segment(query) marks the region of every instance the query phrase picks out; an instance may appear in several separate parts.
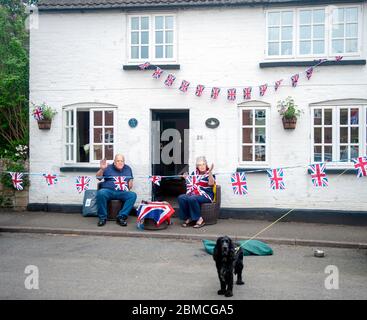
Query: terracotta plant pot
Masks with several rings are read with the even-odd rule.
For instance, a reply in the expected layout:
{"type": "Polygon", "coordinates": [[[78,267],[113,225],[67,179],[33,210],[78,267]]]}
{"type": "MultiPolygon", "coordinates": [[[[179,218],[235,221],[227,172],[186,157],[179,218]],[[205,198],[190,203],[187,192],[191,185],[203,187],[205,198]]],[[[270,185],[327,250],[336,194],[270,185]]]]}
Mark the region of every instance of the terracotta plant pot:
{"type": "Polygon", "coordinates": [[[38,125],[39,129],[43,130],[47,129],[46,130],[51,128],[51,120],[38,120],[38,125]]]}
{"type": "Polygon", "coordinates": [[[295,129],[296,127],[297,119],[296,117],[288,119],[284,117],[282,118],[283,124],[284,129],[295,129]]]}

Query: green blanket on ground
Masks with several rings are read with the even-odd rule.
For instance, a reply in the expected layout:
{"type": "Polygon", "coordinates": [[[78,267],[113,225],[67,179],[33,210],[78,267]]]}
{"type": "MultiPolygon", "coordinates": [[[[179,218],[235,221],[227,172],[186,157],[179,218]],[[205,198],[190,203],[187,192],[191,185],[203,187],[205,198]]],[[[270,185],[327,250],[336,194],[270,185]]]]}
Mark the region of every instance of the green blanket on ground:
{"type": "MultiPolygon", "coordinates": [[[[240,245],[242,248],[245,256],[254,255],[263,256],[268,255],[272,255],[273,251],[268,245],[263,242],[256,240],[240,240],[242,241],[237,241],[235,242],[236,246],[240,245]]],[[[215,247],[216,241],[208,240],[202,240],[203,242],[204,247],[207,252],[212,255],[215,247]]]]}

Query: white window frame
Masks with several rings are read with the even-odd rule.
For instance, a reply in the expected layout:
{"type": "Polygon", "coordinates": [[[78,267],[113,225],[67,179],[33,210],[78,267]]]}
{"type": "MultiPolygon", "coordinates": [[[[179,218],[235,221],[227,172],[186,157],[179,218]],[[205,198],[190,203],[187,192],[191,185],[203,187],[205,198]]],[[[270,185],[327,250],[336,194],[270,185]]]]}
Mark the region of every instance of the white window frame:
{"type": "Polygon", "coordinates": [[[329,46],[328,39],[328,11],[326,7],[308,7],[306,8],[300,8],[297,10],[296,23],[297,27],[296,36],[297,40],[296,45],[297,51],[297,56],[306,58],[323,57],[327,54],[329,49],[328,44],[329,46]],[[305,11],[309,9],[312,13],[311,32],[311,39],[310,37],[311,45],[311,53],[309,54],[301,54],[300,51],[300,41],[301,43],[300,32],[301,27],[300,20],[300,13],[301,11],[305,11]],[[313,41],[316,40],[320,40],[314,38],[313,35],[314,24],[313,21],[313,11],[319,10],[323,9],[325,13],[324,28],[324,53],[318,54],[314,54],[313,51],[313,41]]]}
{"type": "MultiPolygon", "coordinates": [[[[265,54],[267,58],[272,59],[287,59],[292,58],[295,56],[295,52],[296,28],[295,30],[296,24],[296,10],[291,8],[287,8],[289,9],[278,9],[270,10],[266,11],[266,35],[265,39],[266,43],[265,50],[266,50],[265,54]],[[269,13],[273,13],[276,12],[280,12],[281,15],[283,11],[284,12],[292,12],[293,16],[293,22],[292,29],[293,27],[292,38],[292,55],[270,55],[268,54],[269,46],[268,35],[269,37],[268,31],[270,26],[268,25],[269,20],[268,15],[269,17],[269,13]]],[[[282,23],[280,26],[279,41],[280,49],[279,53],[281,53],[281,42],[282,44],[281,37],[282,32],[281,34],[282,23]]],[[[286,42],[288,41],[283,41],[286,42]]]]}
{"type": "Polygon", "coordinates": [[[129,61],[136,62],[146,61],[150,61],[151,51],[151,28],[152,30],[151,23],[151,16],[149,15],[132,15],[128,17],[127,21],[128,25],[127,29],[128,31],[128,49],[127,47],[128,53],[129,61]],[[149,18],[148,29],[148,58],[141,58],[138,59],[132,58],[131,53],[131,49],[133,45],[131,39],[132,41],[131,35],[132,31],[131,26],[131,22],[132,18],[139,18],[139,42],[138,46],[139,50],[139,56],[140,58],[141,39],[141,33],[140,24],[141,18],[145,18],[145,17],[149,18]]]}
{"type": "Polygon", "coordinates": [[[256,168],[257,167],[263,167],[269,165],[270,161],[270,154],[269,150],[270,146],[270,119],[269,121],[271,109],[269,106],[253,106],[249,105],[247,106],[243,106],[239,107],[239,118],[240,122],[239,127],[239,144],[238,142],[239,148],[239,156],[238,158],[240,166],[248,166],[256,168]],[[243,143],[243,131],[242,133],[244,127],[254,128],[261,127],[265,127],[265,144],[260,144],[255,142],[255,129],[253,136],[253,143],[249,144],[243,143]],[[253,149],[253,157],[255,157],[255,145],[265,145],[265,161],[243,161],[243,145],[252,145],[253,149]],[[265,122],[265,126],[261,125],[255,125],[255,110],[266,110],[265,122]],[[253,125],[243,125],[243,110],[252,110],[253,114],[253,125]]]}
{"type": "MultiPolygon", "coordinates": [[[[127,16],[127,51],[128,63],[132,64],[141,63],[146,61],[160,63],[170,63],[177,62],[177,33],[177,15],[174,13],[156,13],[152,14],[135,14],[127,16]],[[149,57],[145,59],[133,59],[131,56],[131,31],[131,19],[137,17],[149,17],[149,49],[148,51],[149,57]],[[156,58],[155,55],[156,38],[155,35],[155,18],[159,16],[165,17],[168,16],[173,16],[173,58],[156,58]]],[[[139,37],[139,44],[141,40],[139,37]]]]}
{"type": "MultiPolygon", "coordinates": [[[[118,129],[116,113],[116,107],[111,106],[107,107],[103,107],[90,105],[82,105],[64,107],[63,110],[63,158],[65,164],[76,164],[81,166],[85,166],[98,164],[100,160],[93,160],[94,146],[94,134],[93,130],[94,122],[94,115],[93,111],[113,111],[113,126],[106,126],[109,127],[113,127],[113,132],[114,136],[112,146],[113,144],[113,158],[116,153],[116,149],[118,133],[118,129]],[[77,111],[87,111],[90,113],[89,126],[89,162],[76,162],[77,156],[77,111]],[[67,143],[67,137],[66,130],[72,127],[74,128],[73,135],[73,143],[67,143]],[[67,145],[73,145],[73,159],[67,160],[66,151],[67,145]],[[73,112],[74,122],[73,126],[67,126],[67,115],[69,112],[73,112]]],[[[102,112],[102,124],[104,120],[104,112],[102,112]]],[[[102,148],[102,159],[104,155],[104,148],[102,148]]],[[[103,147],[106,143],[102,142],[103,147]]],[[[104,137],[103,136],[101,140],[104,141],[104,137]]]]}
{"type": "MultiPolygon", "coordinates": [[[[346,52],[340,53],[333,53],[332,50],[332,30],[330,30],[329,31],[328,39],[329,45],[329,49],[328,54],[330,57],[334,57],[340,55],[344,57],[352,57],[361,56],[362,36],[362,29],[363,21],[362,6],[358,4],[353,4],[355,5],[341,5],[335,6],[333,7],[338,9],[343,8],[355,8],[355,6],[358,10],[358,39],[357,48],[358,48],[357,52],[347,53],[346,52]]],[[[333,15],[332,8],[329,12],[329,19],[328,24],[330,27],[332,29],[332,17],[333,15]]],[[[345,48],[345,42],[346,38],[345,33],[345,27],[344,30],[344,50],[345,48]]],[[[345,15],[344,17],[344,23],[345,21],[345,15]]]]}
{"type": "MultiPolygon", "coordinates": [[[[311,162],[314,163],[314,117],[313,119],[315,109],[322,109],[324,114],[324,109],[332,109],[332,115],[333,119],[332,124],[332,163],[326,162],[327,167],[349,168],[353,165],[353,161],[340,161],[340,109],[359,109],[359,122],[358,127],[360,128],[359,133],[359,156],[365,156],[367,152],[367,136],[366,138],[367,130],[366,118],[367,116],[367,105],[363,104],[352,104],[348,105],[319,105],[310,107],[311,131],[311,153],[311,162]]],[[[354,125],[349,125],[349,113],[348,116],[348,128],[354,125]]],[[[348,149],[348,160],[350,160],[350,153],[348,149]]],[[[353,145],[352,143],[348,143],[348,145],[353,145]]],[[[322,136],[324,134],[322,131],[322,136]]]]}
{"type": "Polygon", "coordinates": [[[363,5],[356,3],[358,4],[348,4],[344,5],[342,4],[330,6],[305,6],[294,8],[283,8],[267,10],[265,12],[265,22],[266,30],[264,60],[285,60],[303,58],[309,59],[320,58],[335,58],[335,56],[340,55],[344,57],[360,57],[362,53],[363,37],[363,27],[364,23],[363,14],[363,5]],[[354,7],[358,8],[358,51],[354,53],[344,53],[334,54],[332,51],[332,12],[333,8],[350,8],[354,7]],[[316,10],[318,9],[325,9],[325,54],[320,54],[300,55],[300,50],[300,10],[316,10]],[[281,12],[284,11],[293,11],[293,17],[294,21],[293,30],[293,54],[285,56],[279,55],[275,56],[268,54],[268,14],[272,12],[281,12]]]}

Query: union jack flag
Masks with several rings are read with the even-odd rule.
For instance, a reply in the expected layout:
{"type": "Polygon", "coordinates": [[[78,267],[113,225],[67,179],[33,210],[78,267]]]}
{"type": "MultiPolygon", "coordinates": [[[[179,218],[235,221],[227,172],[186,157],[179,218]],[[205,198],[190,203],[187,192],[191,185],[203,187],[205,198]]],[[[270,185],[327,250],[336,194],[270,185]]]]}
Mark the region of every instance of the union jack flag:
{"type": "Polygon", "coordinates": [[[18,190],[23,190],[23,184],[22,186],[23,181],[22,176],[23,178],[23,173],[14,172],[10,172],[11,177],[14,188],[18,190]]]}
{"type": "Polygon", "coordinates": [[[158,67],[157,67],[155,71],[152,75],[153,78],[158,79],[160,78],[163,72],[163,70],[158,67]]]}
{"type": "Polygon", "coordinates": [[[205,86],[203,85],[197,85],[195,95],[199,97],[201,96],[205,88],[205,86]]]}
{"type": "Polygon", "coordinates": [[[149,62],[145,62],[145,63],[139,65],[139,67],[142,71],[143,70],[147,69],[150,65],[150,63],[149,62]]]}
{"type": "Polygon", "coordinates": [[[335,59],[337,61],[341,61],[343,58],[343,56],[336,56],[335,59]]]}
{"type": "Polygon", "coordinates": [[[281,84],[283,80],[284,79],[281,79],[275,82],[275,86],[274,87],[275,91],[277,91],[281,84]]]}
{"type": "Polygon", "coordinates": [[[251,98],[252,87],[247,87],[243,89],[244,97],[245,100],[250,100],[251,98]]]}
{"type": "Polygon", "coordinates": [[[180,87],[179,86],[179,90],[183,92],[187,92],[188,88],[190,84],[191,83],[185,80],[183,80],[180,87]]]}
{"type": "Polygon", "coordinates": [[[170,224],[170,219],[173,214],[175,211],[169,203],[163,202],[152,202],[148,203],[141,203],[138,208],[137,210],[138,218],[137,217],[138,222],[142,222],[140,221],[147,218],[154,220],[158,226],[165,221],[169,222],[170,224]]]}
{"type": "Polygon", "coordinates": [[[283,169],[268,169],[267,172],[270,179],[270,187],[274,190],[285,190],[284,175],[283,169]]]}
{"type": "Polygon", "coordinates": [[[37,120],[43,120],[44,118],[43,113],[43,109],[39,106],[37,107],[33,110],[33,118],[34,116],[35,120],[39,121],[37,120]]]}
{"type": "Polygon", "coordinates": [[[320,163],[322,164],[315,164],[309,165],[309,169],[311,172],[311,176],[312,182],[315,187],[328,187],[328,179],[325,173],[325,163],[320,163]]]}
{"type": "Polygon", "coordinates": [[[236,100],[236,89],[234,88],[230,88],[232,89],[228,89],[227,94],[227,96],[228,100],[232,101],[236,100]]]}
{"type": "Polygon", "coordinates": [[[169,74],[167,77],[167,78],[164,83],[165,83],[165,85],[169,87],[172,86],[172,85],[176,78],[173,74],[169,74]]]}
{"type": "Polygon", "coordinates": [[[160,177],[162,176],[151,176],[149,177],[149,181],[150,181],[155,184],[159,186],[160,186],[160,182],[162,178],[160,177]]]}
{"type": "Polygon", "coordinates": [[[217,87],[213,87],[212,89],[211,96],[212,99],[217,99],[219,95],[221,89],[217,87]]]}
{"type": "Polygon", "coordinates": [[[313,67],[311,67],[307,69],[306,72],[306,76],[309,81],[311,77],[312,77],[313,73],[313,67]]]}
{"type": "Polygon", "coordinates": [[[248,194],[248,189],[247,184],[246,177],[244,172],[240,173],[239,174],[238,172],[231,175],[231,183],[234,194],[239,195],[244,195],[248,194]]]}
{"type": "Polygon", "coordinates": [[[299,74],[296,74],[291,77],[292,85],[294,87],[296,87],[298,83],[299,78],[299,74]]]}
{"type": "Polygon", "coordinates": [[[89,186],[91,178],[87,176],[77,176],[76,179],[76,188],[79,193],[83,192],[84,191],[89,189],[89,186]]]}
{"type": "Polygon", "coordinates": [[[127,178],[122,176],[118,176],[116,177],[112,177],[114,178],[115,190],[129,191],[126,179],[127,178]]]}
{"type": "Polygon", "coordinates": [[[268,86],[266,85],[268,84],[264,84],[265,85],[261,85],[259,88],[260,94],[260,96],[264,96],[268,86]]]}
{"type": "Polygon", "coordinates": [[[201,195],[207,198],[212,201],[211,197],[207,194],[203,188],[207,188],[209,186],[208,181],[208,176],[206,175],[191,175],[186,177],[186,182],[187,194],[201,195]]]}
{"type": "Polygon", "coordinates": [[[58,180],[56,174],[49,174],[49,172],[46,176],[46,174],[43,174],[44,177],[48,186],[53,185],[55,185],[56,184],[58,180]]]}
{"type": "Polygon", "coordinates": [[[328,60],[328,59],[323,58],[323,59],[314,60],[318,62],[318,64],[322,64],[324,62],[328,60]]]}
{"type": "Polygon", "coordinates": [[[358,170],[357,177],[359,178],[363,176],[367,176],[367,156],[365,157],[359,157],[356,159],[352,159],[352,160],[354,163],[354,168],[358,170]]]}

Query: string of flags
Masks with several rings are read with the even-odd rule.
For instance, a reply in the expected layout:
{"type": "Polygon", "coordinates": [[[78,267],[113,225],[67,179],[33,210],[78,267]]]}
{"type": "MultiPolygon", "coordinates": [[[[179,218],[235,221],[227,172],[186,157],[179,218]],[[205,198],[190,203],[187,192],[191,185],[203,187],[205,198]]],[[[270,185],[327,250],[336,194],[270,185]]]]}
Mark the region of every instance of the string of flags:
{"type": "MultiPolygon", "coordinates": [[[[332,61],[328,59],[320,59],[315,61],[315,65],[308,67],[305,71],[297,73],[289,77],[290,81],[292,87],[297,87],[301,75],[304,74],[309,81],[314,73],[314,69],[327,61],[332,61]]],[[[260,97],[263,97],[268,91],[268,87],[274,87],[274,91],[277,92],[282,85],[284,85],[284,79],[280,79],[275,81],[273,85],[269,85],[268,83],[262,84],[258,86],[258,92],[260,97]]],[[[159,67],[154,65],[149,62],[144,63],[139,65],[140,70],[145,70],[151,67],[155,69],[152,75],[153,79],[160,79],[161,77],[166,71],[165,71],[159,67]]],[[[238,97],[238,93],[236,87],[229,87],[231,88],[226,88],[227,98],[228,101],[235,101],[238,97]]],[[[244,86],[243,91],[243,100],[251,100],[254,93],[253,86],[244,86]]],[[[217,100],[223,88],[219,87],[208,87],[211,88],[210,96],[212,100],[217,100]]],[[[172,87],[176,80],[176,76],[172,73],[168,73],[167,77],[164,82],[166,87],[172,87]]],[[[182,80],[182,81],[178,88],[181,92],[186,93],[188,92],[190,86],[190,82],[186,80],[182,80]]],[[[202,96],[206,86],[202,84],[198,84],[195,90],[195,94],[198,98],[202,96]]],[[[344,56],[336,56],[334,61],[338,62],[342,60],[344,56]]]]}
{"type": "MultiPolygon", "coordinates": [[[[328,178],[325,172],[326,168],[326,163],[316,163],[308,165],[308,170],[310,174],[311,180],[314,187],[328,187],[329,183],[328,178]]],[[[270,185],[270,189],[275,190],[286,190],[284,168],[273,168],[271,169],[260,169],[247,172],[255,172],[266,171],[269,178],[270,185]]],[[[244,195],[248,194],[248,185],[245,172],[238,172],[230,174],[230,182],[235,195],[244,195]]],[[[202,189],[204,185],[204,180],[207,175],[190,175],[185,177],[187,189],[198,194],[206,196],[202,189]]],[[[357,171],[357,178],[367,177],[367,156],[362,156],[352,160],[354,169],[357,171]]],[[[75,188],[80,193],[89,189],[92,177],[88,176],[77,176],[75,180],[75,188]]],[[[134,177],[123,176],[111,177],[105,176],[101,178],[113,178],[114,180],[115,190],[128,191],[128,180],[134,177]]],[[[14,188],[18,190],[23,190],[23,175],[31,173],[19,172],[9,172],[14,188]]],[[[58,175],[49,173],[45,174],[41,174],[45,180],[46,184],[50,186],[56,185],[59,182],[58,175]]],[[[162,176],[155,175],[147,177],[149,181],[158,186],[160,186],[163,177],[183,177],[182,175],[174,176],[162,176]]],[[[218,173],[215,175],[223,174],[227,174],[225,173],[218,173]]],[[[296,167],[287,167],[291,169],[296,167]]]]}

